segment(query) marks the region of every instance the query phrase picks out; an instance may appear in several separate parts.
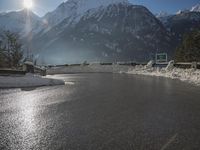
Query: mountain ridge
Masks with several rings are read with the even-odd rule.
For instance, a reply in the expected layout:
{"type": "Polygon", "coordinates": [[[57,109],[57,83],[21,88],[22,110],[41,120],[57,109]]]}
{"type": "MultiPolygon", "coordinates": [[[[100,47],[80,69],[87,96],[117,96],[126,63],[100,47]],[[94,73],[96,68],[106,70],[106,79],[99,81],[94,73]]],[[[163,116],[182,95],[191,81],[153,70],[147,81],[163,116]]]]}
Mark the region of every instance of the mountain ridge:
{"type": "Polygon", "coordinates": [[[24,36],[29,33],[32,29],[38,25],[38,21],[39,22],[41,21],[40,17],[39,17],[31,11],[24,9],[22,10],[17,11],[13,11],[6,13],[4,13],[0,14],[0,26],[1,30],[11,30],[9,31],[14,32],[20,34],[22,36],[24,36]],[[26,25],[30,24],[29,25],[29,26],[26,25]]]}
{"type": "Polygon", "coordinates": [[[36,40],[34,45],[40,43],[36,50],[39,50],[42,54],[44,58],[48,52],[48,55],[52,54],[51,58],[54,59],[54,52],[57,51],[60,59],[64,56],[65,59],[70,59],[67,54],[71,55],[76,58],[74,51],[79,54],[83,56],[79,56],[79,60],[84,61],[84,58],[91,61],[92,54],[96,62],[97,61],[110,61],[126,59],[133,59],[138,60],[143,58],[150,59],[150,54],[151,52],[154,56],[156,52],[163,52],[164,49],[170,53],[169,49],[170,45],[170,35],[165,29],[162,24],[146,7],[138,5],[115,4],[111,4],[106,7],[101,7],[97,9],[92,9],[87,11],[77,24],[71,27],[65,26],[68,22],[68,19],[65,19],[64,21],[47,32],[38,39],[34,39],[36,40]],[[42,44],[46,41],[45,45],[42,44]]]}
{"type": "MultiPolygon", "coordinates": [[[[79,63],[86,60],[95,61],[139,60],[142,61],[152,59],[157,52],[167,52],[170,58],[172,57],[175,48],[181,39],[183,34],[190,31],[191,27],[196,27],[196,23],[198,25],[200,20],[198,12],[190,12],[183,11],[179,14],[172,15],[162,14],[156,18],[146,7],[138,5],[134,5],[125,0],[110,0],[108,4],[106,0],[101,0],[100,3],[89,6],[85,5],[78,6],[84,2],[91,2],[95,3],[95,1],[89,0],[70,0],[61,4],[53,11],[42,17],[39,17],[30,11],[31,16],[33,23],[31,21],[31,27],[28,31],[24,32],[25,26],[24,22],[19,25],[18,31],[23,37],[22,41],[26,44],[28,39],[26,35],[32,35],[32,50],[38,60],[43,61],[46,56],[50,60],[45,60],[47,63],[54,62],[70,63],[67,61],[72,61],[79,60],[79,63]],[[185,24],[186,20],[187,26],[183,27],[178,24],[185,24]],[[197,22],[194,23],[195,17],[197,22]]],[[[9,13],[5,13],[0,15],[0,20],[1,22],[1,17],[9,13]]],[[[25,17],[19,17],[24,15],[18,15],[19,20],[25,17]]],[[[25,49],[30,46],[25,45],[25,49]]],[[[15,22],[11,25],[17,25],[15,22]]]]}
{"type": "Polygon", "coordinates": [[[64,20],[64,19],[69,17],[76,18],[76,23],[82,17],[87,10],[100,7],[101,6],[108,6],[109,4],[118,3],[129,3],[129,1],[127,0],[97,0],[99,1],[91,0],[69,0],[67,1],[62,3],[53,11],[46,14],[43,18],[44,19],[47,21],[50,26],[54,26],[58,24],[64,20]]]}

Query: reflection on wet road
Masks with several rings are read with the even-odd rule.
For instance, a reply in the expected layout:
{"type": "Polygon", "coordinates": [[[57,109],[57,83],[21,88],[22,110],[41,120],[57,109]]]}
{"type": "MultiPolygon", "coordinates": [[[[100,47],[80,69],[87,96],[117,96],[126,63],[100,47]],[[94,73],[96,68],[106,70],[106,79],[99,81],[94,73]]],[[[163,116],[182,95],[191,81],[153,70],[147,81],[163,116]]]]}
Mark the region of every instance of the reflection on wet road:
{"type": "Polygon", "coordinates": [[[99,150],[104,149],[123,150],[131,150],[135,149],[140,150],[177,150],[182,149],[187,150],[196,149],[200,149],[200,88],[180,81],[156,77],[137,76],[121,74],[72,74],[70,75],[63,75],[53,76],[56,78],[61,78],[66,81],[66,85],[62,86],[46,87],[31,89],[8,89],[0,90],[0,149],[18,149],[22,150],[35,149],[54,150],[58,149],[83,150],[99,150]]]}

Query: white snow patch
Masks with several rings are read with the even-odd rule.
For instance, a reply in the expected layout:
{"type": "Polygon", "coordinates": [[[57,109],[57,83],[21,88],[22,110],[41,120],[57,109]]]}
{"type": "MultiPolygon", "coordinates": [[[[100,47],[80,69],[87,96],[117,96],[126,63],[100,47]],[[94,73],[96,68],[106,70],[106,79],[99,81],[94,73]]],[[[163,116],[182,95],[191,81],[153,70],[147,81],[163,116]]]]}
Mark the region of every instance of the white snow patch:
{"type": "Polygon", "coordinates": [[[54,67],[47,69],[47,74],[52,75],[56,74],[60,74],[77,73],[106,73],[104,72],[109,73],[125,73],[129,70],[130,66],[123,66],[115,64],[113,65],[102,65],[99,63],[93,63],[87,66],[82,65],[80,66],[75,66],[59,67],[54,67]]]}
{"type": "Polygon", "coordinates": [[[49,68],[47,71],[48,74],[59,74],[78,73],[86,73],[95,72],[99,73],[103,72],[108,73],[121,73],[136,74],[141,75],[158,76],[165,77],[173,79],[178,79],[199,85],[200,85],[200,71],[198,68],[197,70],[193,69],[185,69],[177,68],[173,67],[173,65],[174,61],[170,61],[167,67],[166,68],[152,67],[153,61],[151,61],[145,66],[141,65],[133,66],[128,66],[115,64],[111,65],[101,65],[98,63],[94,63],[88,66],[73,66],[61,67],[57,67],[49,68]]]}
{"type": "Polygon", "coordinates": [[[200,12],[200,4],[196,4],[198,5],[193,6],[190,11],[193,12],[200,12]]]}
{"type": "Polygon", "coordinates": [[[28,74],[24,75],[26,76],[0,76],[0,88],[18,88],[33,87],[46,86],[59,85],[63,85],[65,84],[64,81],[55,79],[45,78],[47,77],[42,77],[38,75],[28,74]]]}
{"type": "MultiPolygon", "coordinates": [[[[66,18],[76,18],[74,23],[78,22],[80,19],[88,10],[93,9],[97,9],[101,7],[105,7],[111,4],[119,4],[117,3],[129,4],[128,0],[67,0],[69,1],[64,2],[60,5],[53,11],[46,14],[43,18],[44,19],[48,21],[49,25],[54,26],[60,23],[61,22],[66,18]]],[[[91,15],[93,14],[91,10],[91,15]]]]}
{"type": "Polygon", "coordinates": [[[65,85],[74,85],[76,83],[72,82],[65,82],[65,85]]]}
{"type": "Polygon", "coordinates": [[[191,69],[187,69],[175,68],[171,66],[171,64],[164,68],[156,68],[154,67],[146,69],[146,67],[140,66],[136,66],[135,68],[131,69],[126,73],[130,74],[134,74],[143,75],[156,76],[165,77],[173,79],[177,79],[191,83],[198,85],[200,85],[200,70],[191,69]]]}

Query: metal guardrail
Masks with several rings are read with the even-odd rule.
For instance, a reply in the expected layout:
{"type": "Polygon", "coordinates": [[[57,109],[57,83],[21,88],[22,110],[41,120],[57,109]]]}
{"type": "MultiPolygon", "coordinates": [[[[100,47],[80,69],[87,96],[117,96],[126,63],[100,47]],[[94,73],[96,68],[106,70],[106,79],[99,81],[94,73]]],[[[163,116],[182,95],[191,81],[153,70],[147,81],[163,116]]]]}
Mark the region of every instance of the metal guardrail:
{"type": "Polygon", "coordinates": [[[25,75],[26,73],[26,71],[19,70],[7,69],[0,69],[0,75],[5,75],[3,76],[12,75],[25,75]]]}
{"type": "MultiPolygon", "coordinates": [[[[24,75],[28,72],[21,69],[17,69],[19,70],[15,69],[3,68],[0,68],[0,75],[4,76],[13,75],[24,75]]],[[[46,74],[46,69],[44,69],[38,66],[34,66],[34,73],[39,74],[43,76],[47,75],[46,74]]]]}
{"type": "Polygon", "coordinates": [[[93,64],[105,66],[106,65],[118,65],[131,66],[142,65],[146,65],[147,63],[132,62],[118,62],[114,63],[110,62],[102,62],[98,63],[94,63],[80,64],[71,64],[57,65],[51,65],[47,66],[48,68],[57,67],[70,67],[74,66],[72,67],[77,66],[82,66],[95,65],[93,64]]]}
{"type": "Polygon", "coordinates": [[[173,65],[176,67],[181,68],[191,68],[200,69],[200,62],[177,62],[173,65]]]}
{"type": "Polygon", "coordinates": [[[192,65],[192,63],[186,62],[179,62],[175,63],[175,65],[192,65]]]}
{"type": "MultiPolygon", "coordinates": [[[[148,64],[144,62],[143,63],[135,62],[118,62],[114,63],[108,62],[101,62],[99,63],[88,63],[84,65],[82,64],[68,64],[62,65],[48,66],[49,68],[54,67],[68,67],[72,66],[70,67],[79,66],[84,66],[96,64],[104,66],[107,65],[114,65],[129,66],[143,65],[143,66],[148,64]]],[[[183,69],[189,68],[193,68],[200,69],[200,62],[175,62],[174,65],[175,67],[180,68],[185,68],[183,69]]],[[[168,64],[168,62],[164,62],[162,63],[155,63],[154,62],[153,67],[166,67],[168,64]]]]}
{"type": "MultiPolygon", "coordinates": [[[[190,65],[195,62],[180,62],[176,62],[176,64],[184,64],[182,65],[186,64],[186,65],[190,64],[190,65]]],[[[199,66],[200,64],[200,62],[196,62],[199,66]]]]}

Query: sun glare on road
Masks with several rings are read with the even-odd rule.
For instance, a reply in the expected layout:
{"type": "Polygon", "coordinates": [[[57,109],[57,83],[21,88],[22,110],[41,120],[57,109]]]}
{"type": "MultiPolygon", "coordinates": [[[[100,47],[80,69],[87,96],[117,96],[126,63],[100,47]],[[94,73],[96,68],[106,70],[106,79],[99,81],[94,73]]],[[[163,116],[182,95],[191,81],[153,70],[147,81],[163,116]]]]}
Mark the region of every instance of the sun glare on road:
{"type": "Polygon", "coordinates": [[[33,0],[24,0],[24,3],[23,1],[24,8],[30,9],[33,8],[34,5],[33,0]]]}

